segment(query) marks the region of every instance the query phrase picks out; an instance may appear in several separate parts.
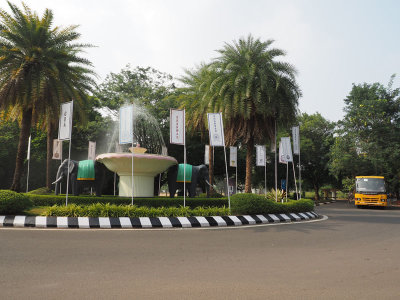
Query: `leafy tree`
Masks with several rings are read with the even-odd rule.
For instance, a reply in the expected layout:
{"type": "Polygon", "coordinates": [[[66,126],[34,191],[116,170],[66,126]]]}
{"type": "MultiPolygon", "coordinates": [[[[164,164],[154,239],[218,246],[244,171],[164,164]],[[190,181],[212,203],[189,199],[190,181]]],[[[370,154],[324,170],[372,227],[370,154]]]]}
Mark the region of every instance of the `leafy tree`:
{"type": "Polygon", "coordinates": [[[301,160],[302,178],[305,184],[312,186],[314,188],[316,201],[319,201],[319,190],[324,184],[331,183],[332,179],[329,173],[329,169],[330,149],[334,142],[334,138],[333,135],[335,127],[334,123],[327,120],[318,113],[311,115],[304,113],[299,117],[301,144],[301,160]]]}
{"type": "MultiPolygon", "coordinates": [[[[60,103],[73,99],[78,104],[86,99],[86,94],[95,83],[92,77],[94,73],[90,68],[91,62],[77,55],[83,50],[91,45],[74,43],[81,35],[75,31],[78,26],[71,26],[63,28],[53,26],[53,12],[47,8],[41,18],[23,3],[23,10],[8,2],[12,15],[8,14],[5,10],[0,9],[0,109],[14,112],[12,116],[20,118],[20,131],[14,176],[11,188],[17,192],[20,188],[20,180],[23,168],[23,164],[26,154],[28,139],[32,123],[41,122],[47,129],[48,133],[47,160],[49,166],[52,152],[52,137],[57,119],[60,103]]],[[[50,185],[49,173],[46,184],[50,185]]]]}
{"type": "Polygon", "coordinates": [[[200,108],[199,119],[205,111],[223,112],[225,132],[225,140],[228,145],[239,143],[246,145],[247,150],[246,163],[246,173],[245,192],[251,193],[251,178],[252,174],[254,145],[258,143],[265,144],[269,139],[273,139],[276,119],[283,126],[293,121],[297,111],[297,105],[300,92],[295,80],[296,70],[292,65],[275,60],[286,53],[282,50],[271,48],[272,40],[263,42],[249,35],[246,39],[240,39],[232,44],[226,44],[222,49],[218,50],[219,56],[211,63],[201,68],[195,81],[188,81],[189,85],[193,85],[187,103],[191,98],[195,101],[200,101],[193,106],[200,108]]]}
{"type": "Polygon", "coordinates": [[[340,123],[337,132],[338,137],[332,150],[330,170],[338,178],[343,178],[348,177],[353,178],[357,175],[384,175],[390,190],[397,193],[399,189],[400,150],[398,146],[400,142],[400,96],[400,88],[393,89],[392,86],[394,77],[393,75],[387,87],[379,83],[353,85],[352,89],[345,100],[345,110],[346,114],[344,118],[340,123]]]}

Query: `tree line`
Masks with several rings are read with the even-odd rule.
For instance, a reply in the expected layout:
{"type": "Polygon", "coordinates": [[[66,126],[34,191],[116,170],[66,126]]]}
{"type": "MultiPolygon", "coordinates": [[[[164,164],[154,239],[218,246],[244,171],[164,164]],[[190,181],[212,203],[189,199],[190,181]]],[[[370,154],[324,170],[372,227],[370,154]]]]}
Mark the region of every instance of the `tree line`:
{"type": "MultiPolygon", "coordinates": [[[[135,101],[147,108],[158,122],[170,155],[183,162],[183,153],[179,147],[169,144],[169,108],[185,108],[187,117],[187,150],[189,163],[200,164],[204,162],[204,145],[208,143],[207,112],[223,112],[226,144],[238,146],[238,176],[240,187],[246,192],[251,192],[252,187],[263,186],[263,170],[254,166],[255,144],[271,145],[276,137],[289,136],[291,126],[300,124],[301,162],[303,189],[314,189],[317,198],[322,187],[349,188],[348,182],[357,175],[382,175],[386,177],[390,192],[399,193],[398,153],[399,131],[399,88],[393,88],[393,76],[387,86],[377,83],[354,84],[345,101],[345,118],[333,123],[317,113],[311,115],[299,112],[298,103],[302,94],[296,80],[297,72],[294,66],[282,60],[286,51],[273,47],[273,40],[262,41],[250,35],[226,44],[218,50],[216,58],[185,71],[185,75],[178,79],[150,67],[132,67],[128,65],[118,73],[111,73],[98,85],[92,62],[81,57],[82,50],[93,45],[79,43],[78,26],[58,27],[53,26],[53,12],[47,8],[41,17],[24,4],[20,8],[8,2],[11,14],[0,8],[0,188],[22,189],[26,172],[26,156],[28,137],[32,135],[32,158],[33,170],[30,187],[35,188],[46,186],[50,190],[58,163],[52,160],[52,140],[57,137],[58,116],[60,104],[73,99],[77,104],[74,119],[72,159],[86,159],[88,140],[97,141],[98,154],[108,151],[118,109],[125,102],[135,101]]],[[[224,177],[223,154],[219,149],[210,149],[210,176],[218,179],[224,177]]],[[[273,163],[268,165],[267,186],[274,187],[273,163]]],[[[273,162],[274,156],[273,152],[267,152],[268,160],[273,162]]],[[[286,174],[285,167],[280,165],[279,174],[286,174]]]]}

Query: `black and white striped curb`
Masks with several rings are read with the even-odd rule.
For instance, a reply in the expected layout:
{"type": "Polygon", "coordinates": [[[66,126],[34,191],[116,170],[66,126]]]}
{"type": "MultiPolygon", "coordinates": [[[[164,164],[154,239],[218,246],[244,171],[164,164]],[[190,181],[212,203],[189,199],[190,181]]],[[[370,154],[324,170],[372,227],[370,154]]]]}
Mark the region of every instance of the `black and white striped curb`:
{"type": "Polygon", "coordinates": [[[314,212],[306,212],[302,213],[274,214],[253,215],[233,216],[192,217],[136,217],[132,218],[126,217],[59,217],[33,216],[0,216],[0,227],[27,227],[50,228],[172,228],[230,226],[234,226],[289,222],[293,222],[320,218],[320,216],[314,212]]]}
{"type": "Polygon", "coordinates": [[[316,206],[328,204],[337,202],[335,201],[337,200],[332,200],[330,201],[320,202],[317,204],[316,205],[316,206]]]}

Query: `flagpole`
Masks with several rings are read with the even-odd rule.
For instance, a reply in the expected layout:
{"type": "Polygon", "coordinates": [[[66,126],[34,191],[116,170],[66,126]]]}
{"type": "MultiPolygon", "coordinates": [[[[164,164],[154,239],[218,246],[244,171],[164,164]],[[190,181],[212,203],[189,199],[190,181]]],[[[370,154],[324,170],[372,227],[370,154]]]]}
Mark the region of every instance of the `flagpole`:
{"type": "Polygon", "coordinates": [[[295,171],[294,162],[294,156],[293,158],[292,164],[293,168],[293,172],[295,185],[296,195],[296,199],[299,200],[297,186],[295,171]]]}
{"type": "Polygon", "coordinates": [[[290,163],[286,162],[287,166],[286,179],[286,201],[287,203],[287,199],[288,187],[288,164],[290,163]]]}
{"type": "Polygon", "coordinates": [[[132,125],[131,123],[132,129],[131,127],[132,133],[132,161],[131,165],[132,171],[132,176],[131,183],[132,189],[131,204],[133,207],[134,201],[134,145],[133,147],[134,139],[133,126],[134,122],[133,117],[134,119],[134,114],[133,103],[132,105],[132,125]]]}
{"type": "Polygon", "coordinates": [[[276,126],[276,118],[275,120],[275,126],[274,130],[275,132],[274,136],[275,142],[274,148],[275,154],[275,198],[276,202],[278,202],[277,195],[277,189],[278,185],[277,182],[278,178],[277,171],[277,143],[276,126]]]}
{"type": "MultiPolygon", "coordinates": [[[[60,161],[60,167],[63,161],[62,160],[63,147],[62,149],[62,141],[59,141],[60,144],[61,142],[61,146],[60,161]]],[[[62,193],[62,189],[61,185],[62,183],[60,180],[60,196],[62,193]]],[[[54,144],[53,145],[54,147],[54,144]]]]}
{"type": "Polygon", "coordinates": [[[301,163],[300,156],[301,158],[300,154],[301,150],[300,152],[300,134],[299,137],[299,185],[300,201],[302,197],[301,185],[302,181],[301,176],[301,163]]]}
{"type": "Polygon", "coordinates": [[[27,174],[27,178],[26,193],[28,193],[29,189],[29,180],[30,164],[30,156],[31,140],[31,135],[30,135],[28,143],[29,143],[28,148],[28,163],[27,174]]]}
{"type": "Polygon", "coordinates": [[[68,195],[69,195],[68,191],[69,187],[70,169],[70,165],[71,159],[70,161],[71,153],[72,135],[72,127],[73,109],[73,99],[71,102],[72,108],[70,114],[70,125],[69,148],[68,165],[67,182],[66,199],[66,207],[68,204],[68,195]]]}
{"type": "Polygon", "coordinates": [[[185,115],[185,109],[183,110],[183,114],[184,132],[183,131],[184,139],[184,183],[183,181],[184,189],[184,208],[186,205],[186,159],[187,161],[186,154],[186,136],[185,131],[186,133],[185,126],[185,120],[186,122],[185,115]]]}
{"type": "MultiPolygon", "coordinates": [[[[228,198],[229,212],[231,208],[230,197],[229,186],[228,171],[227,164],[226,153],[225,140],[224,143],[224,150],[225,162],[226,174],[227,190],[228,198]]],[[[221,119],[222,121],[222,117],[221,115],[221,119]]]]}
{"type": "Polygon", "coordinates": [[[239,193],[238,192],[238,162],[236,159],[236,189],[235,194],[239,193]]]}

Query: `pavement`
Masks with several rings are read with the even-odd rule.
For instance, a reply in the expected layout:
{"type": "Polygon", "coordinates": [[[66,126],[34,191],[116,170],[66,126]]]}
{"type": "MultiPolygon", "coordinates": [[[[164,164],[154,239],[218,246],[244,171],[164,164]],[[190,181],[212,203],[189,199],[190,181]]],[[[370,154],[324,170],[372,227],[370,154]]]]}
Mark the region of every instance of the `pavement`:
{"type": "Polygon", "coordinates": [[[373,209],[358,209],[341,201],[327,205],[316,207],[316,212],[329,218],[317,222],[281,223],[274,225],[243,226],[208,229],[111,230],[57,230],[22,228],[0,228],[0,287],[1,299],[185,299],[400,299],[399,279],[400,275],[399,255],[400,251],[400,208],[394,207],[385,210],[373,209]]]}

